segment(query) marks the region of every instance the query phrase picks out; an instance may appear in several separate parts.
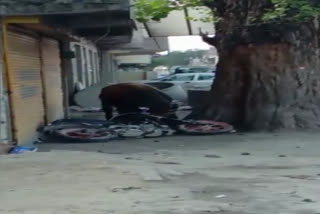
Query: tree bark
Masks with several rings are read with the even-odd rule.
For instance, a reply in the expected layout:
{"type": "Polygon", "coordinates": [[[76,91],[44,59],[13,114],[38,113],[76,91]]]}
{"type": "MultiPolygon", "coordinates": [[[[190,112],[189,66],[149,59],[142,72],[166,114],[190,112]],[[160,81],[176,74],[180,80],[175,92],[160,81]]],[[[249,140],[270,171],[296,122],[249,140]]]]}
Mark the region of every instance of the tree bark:
{"type": "Polygon", "coordinates": [[[224,18],[216,26],[216,38],[203,37],[204,41],[217,47],[220,57],[216,79],[212,87],[210,99],[199,112],[192,113],[193,117],[218,120],[231,123],[239,128],[254,130],[269,130],[285,128],[320,128],[320,83],[319,18],[317,17],[312,21],[306,23],[294,24],[286,23],[250,24],[250,16],[260,17],[264,9],[270,7],[270,0],[218,0],[207,5],[216,9],[217,16],[224,18]]]}

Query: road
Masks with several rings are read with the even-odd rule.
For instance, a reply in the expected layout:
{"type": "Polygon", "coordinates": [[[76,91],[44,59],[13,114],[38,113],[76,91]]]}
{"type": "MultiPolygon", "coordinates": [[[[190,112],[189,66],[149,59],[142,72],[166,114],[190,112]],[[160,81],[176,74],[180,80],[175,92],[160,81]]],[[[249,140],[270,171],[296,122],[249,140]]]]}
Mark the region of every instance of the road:
{"type": "Polygon", "coordinates": [[[0,156],[0,214],[7,214],[89,214],[104,214],[108,213],[131,214],[176,214],[180,213],[193,214],[207,213],[226,214],[268,214],[272,213],[291,214],[315,214],[320,213],[319,197],[320,193],[320,134],[309,132],[259,133],[196,137],[179,136],[155,139],[141,139],[95,144],[48,144],[39,146],[40,152],[13,156],[5,155],[0,156]]]}

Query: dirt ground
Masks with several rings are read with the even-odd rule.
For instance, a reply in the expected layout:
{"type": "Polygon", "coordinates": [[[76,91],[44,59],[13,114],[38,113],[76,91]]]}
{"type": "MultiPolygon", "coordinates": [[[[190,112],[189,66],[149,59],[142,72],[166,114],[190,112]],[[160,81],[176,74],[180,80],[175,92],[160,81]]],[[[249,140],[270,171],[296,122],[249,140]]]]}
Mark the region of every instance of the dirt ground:
{"type": "Polygon", "coordinates": [[[180,136],[155,139],[141,139],[95,144],[45,144],[39,146],[40,152],[20,155],[0,155],[0,214],[104,214],[108,213],[131,214],[199,214],[203,213],[228,214],[293,214],[320,214],[320,141],[320,133],[300,132],[298,133],[272,133],[238,134],[215,136],[193,137],[180,136]]]}

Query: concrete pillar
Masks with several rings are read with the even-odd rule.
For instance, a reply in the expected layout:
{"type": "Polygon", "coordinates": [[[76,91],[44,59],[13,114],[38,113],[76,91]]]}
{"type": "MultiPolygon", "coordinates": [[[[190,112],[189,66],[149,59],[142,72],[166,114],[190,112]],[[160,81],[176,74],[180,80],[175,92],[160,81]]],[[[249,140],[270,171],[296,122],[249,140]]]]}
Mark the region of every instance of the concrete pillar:
{"type": "MultiPolygon", "coordinates": [[[[72,93],[70,90],[71,87],[70,84],[73,85],[72,59],[71,58],[67,58],[64,56],[62,60],[62,84],[64,96],[64,108],[65,118],[69,118],[70,116],[69,108],[71,101],[72,93]]],[[[64,40],[61,44],[62,56],[64,55],[63,53],[71,51],[70,50],[70,43],[65,41],[64,40]]]]}
{"type": "Polygon", "coordinates": [[[116,77],[115,73],[116,69],[113,58],[112,54],[107,51],[102,51],[102,60],[101,77],[101,82],[102,84],[115,83],[116,81],[116,77]]]}

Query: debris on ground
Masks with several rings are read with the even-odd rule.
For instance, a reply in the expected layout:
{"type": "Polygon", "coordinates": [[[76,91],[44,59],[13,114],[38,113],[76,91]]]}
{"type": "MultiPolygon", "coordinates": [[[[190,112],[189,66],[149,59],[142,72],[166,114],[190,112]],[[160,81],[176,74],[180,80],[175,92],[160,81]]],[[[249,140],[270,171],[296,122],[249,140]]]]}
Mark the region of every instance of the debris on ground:
{"type": "Polygon", "coordinates": [[[285,175],[287,176],[282,176],[284,177],[292,179],[296,179],[307,180],[311,180],[312,178],[312,176],[306,175],[285,175]]]}
{"type": "Polygon", "coordinates": [[[221,156],[212,154],[209,154],[204,156],[207,158],[221,158],[221,156]]]}
{"type": "Polygon", "coordinates": [[[314,202],[312,199],[304,199],[303,202],[311,203],[314,202]]]}
{"type": "Polygon", "coordinates": [[[143,189],[140,187],[135,187],[132,186],[128,187],[116,188],[112,189],[112,192],[121,192],[125,191],[138,190],[143,189]]]}
{"type": "Polygon", "coordinates": [[[153,163],[157,164],[172,165],[179,165],[182,164],[177,162],[163,161],[156,161],[153,163]]]}
{"type": "Polygon", "coordinates": [[[11,148],[8,153],[11,154],[20,154],[28,152],[36,152],[38,149],[36,147],[20,146],[16,146],[12,148],[11,148]]]}
{"type": "Polygon", "coordinates": [[[36,152],[37,150],[37,148],[36,147],[20,146],[13,146],[15,145],[2,144],[1,142],[0,147],[0,155],[3,154],[21,154],[27,152],[36,152]]]}
{"type": "Polygon", "coordinates": [[[129,160],[143,160],[141,158],[127,157],[124,159],[129,160]]]}

